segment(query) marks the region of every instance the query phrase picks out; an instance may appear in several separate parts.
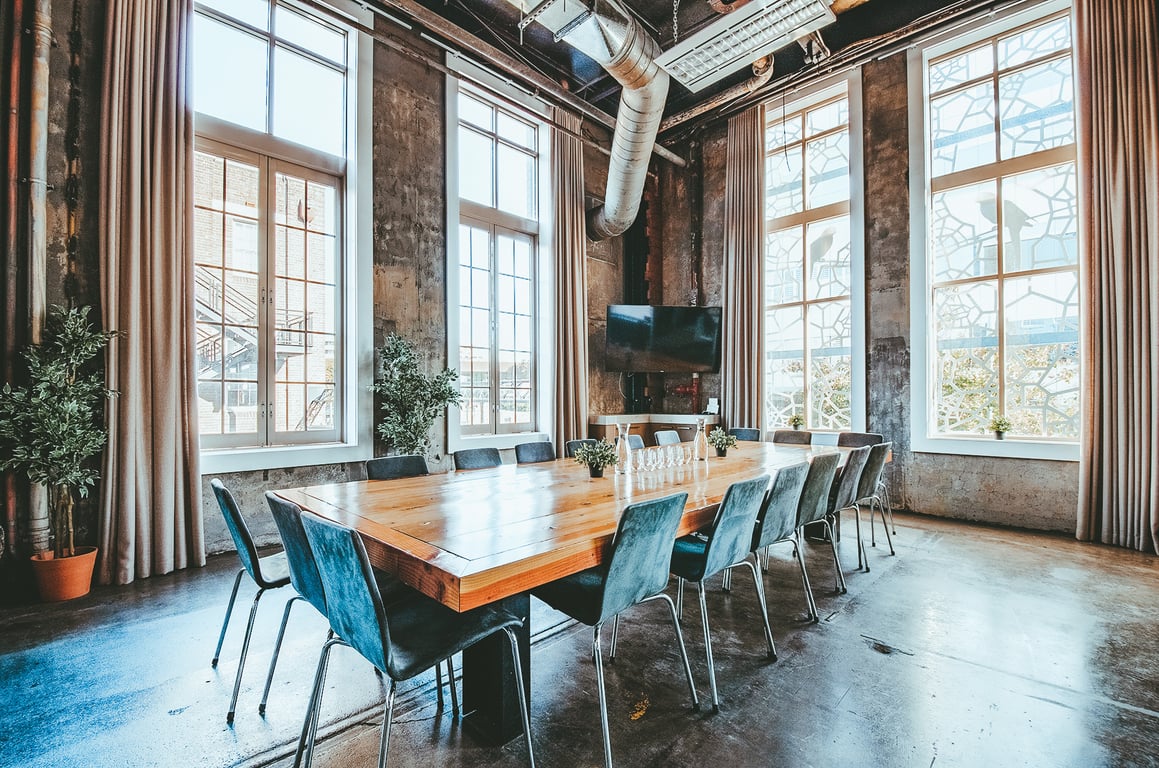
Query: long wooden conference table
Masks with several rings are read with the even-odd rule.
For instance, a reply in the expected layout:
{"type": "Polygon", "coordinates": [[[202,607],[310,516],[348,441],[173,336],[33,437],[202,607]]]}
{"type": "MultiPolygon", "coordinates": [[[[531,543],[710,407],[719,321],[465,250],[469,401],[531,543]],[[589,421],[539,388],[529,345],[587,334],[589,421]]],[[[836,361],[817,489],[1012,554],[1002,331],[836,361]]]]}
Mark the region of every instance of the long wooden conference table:
{"type": "MultiPolygon", "coordinates": [[[[329,520],[354,528],[360,533],[371,563],[428,596],[459,612],[499,602],[525,618],[520,644],[529,696],[530,688],[530,589],[602,563],[623,509],[632,503],[687,491],[688,498],[678,535],[684,535],[708,526],[729,485],[826,453],[848,453],[846,448],[741,442],[724,457],[648,471],[618,474],[609,466],[603,478],[590,478],[587,469],[570,459],[383,481],[360,481],[278,490],[277,495],[329,520]]],[[[463,663],[464,726],[488,742],[503,743],[521,733],[512,665],[500,639],[496,636],[467,651],[463,663]]]]}

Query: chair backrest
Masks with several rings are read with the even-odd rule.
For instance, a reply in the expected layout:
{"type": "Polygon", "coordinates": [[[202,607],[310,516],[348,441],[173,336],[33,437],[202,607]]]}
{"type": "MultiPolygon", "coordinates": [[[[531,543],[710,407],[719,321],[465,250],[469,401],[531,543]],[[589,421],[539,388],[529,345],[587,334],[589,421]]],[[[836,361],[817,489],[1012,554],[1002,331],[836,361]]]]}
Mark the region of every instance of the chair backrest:
{"type": "Polygon", "coordinates": [[[891,441],[872,445],[856,491],[855,500],[867,499],[874,496],[882,475],[892,446],[891,441]]]}
{"type": "Polygon", "coordinates": [[[599,441],[595,439],[578,439],[576,440],[570,440],[565,443],[565,454],[567,458],[574,458],[576,450],[583,445],[594,444],[599,441]]]}
{"type": "Polygon", "coordinates": [[[734,436],[739,441],[749,441],[760,442],[762,439],[761,434],[761,430],[756,428],[740,427],[733,427],[728,430],[728,433],[734,436]]]}
{"type": "Polygon", "coordinates": [[[554,461],[556,457],[555,449],[552,443],[545,441],[537,441],[518,444],[515,447],[515,452],[517,463],[535,463],[549,461],[554,461]]]}
{"type": "Polygon", "coordinates": [[[259,583],[262,581],[257,550],[247,525],[232,494],[218,479],[214,478],[211,482],[211,486],[220,507],[233,540],[241,563],[254,581],[259,583]]]}
{"type": "Polygon", "coordinates": [[[736,482],[729,486],[720,504],[711,527],[705,531],[709,538],[705,553],[704,577],[708,577],[741,560],[750,552],[752,535],[770,480],[770,476],[766,474],[750,480],[736,482]]]}
{"type": "Polygon", "coordinates": [[[764,501],[755,527],[751,549],[755,551],[777,541],[783,540],[792,534],[796,527],[798,505],[810,467],[808,460],[802,462],[779,469],[773,479],[764,501]]]}
{"type": "Polygon", "coordinates": [[[645,598],[663,591],[668,582],[674,543],[688,493],[678,493],[663,498],[632,504],[624,509],[607,559],[604,588],[599,621],[603,621],[645,598]]]}
{"type": "Polygon", "coordinates": [[[854,503],[861,478],[872,446],[863,446],[851,450],[847,456],[845,464],[841,470],[839,476],[831,486],[828,502],[828,512],[832,513],[850,506],[854,503]]]}
{"type": "Polygon", "coordinates": [[[503,461],[497,448],[475,448],[461,450],[454,453],[454,462],[456,470],[489,468],[500,466],[503,461]]]}
{"type": "Polygon", "coordinates": [[[370,459],[366,463],[367,480],[387,480],[428,475],[429,470],[424,457],[420,455],[397,455],[370,459]]]}
{"type": "MultiPolygon", "coordinates": [[[[643,449],[645,445],[641,436],[636,434],[628,434],[628,444],[630,449],[635,450],[643,449]]],[[[615,444],[618,444],[619,437],[615,437],[615,444]]]]}
{"type": "Polygon", "coordinates": [[[302,510],[298,505],[280,498],[272,492],[266,491],[265,496],[280,535],[286,555],[291,584],[295,590],[324,616],[326,615],[325,593],[310,545],[301,522],[302,510]]]}
{"type": "Polygon", "coordinates": [[[779,429],[774,431],[772,441],[773,443],[792,444],[811,444],[812,440],[812,433],[806,430],[779,429]]]}
{"type": "Polygon", "coordinates": [[[678,444],[682,442],[679,433],[675,430],[660,430],[654,433],[654,441],[657,446],[661,446],[678,444]]]}
{"type": "Polygon", "coordinates": [[[390,655],[390,641],[382,599],[361,539],[355,531],[304,511],[301,520],[325,593],[329,622],[335,633],[381,671],[387,672],[390,655]]]}
{"type": "Polygon", "coordinates": [[[797,527],[824,518],[827,510],[827,503],[829,494],[841,456],[838,452],[818,454],[813,457],[797,507],[797,527]]]}
{"type": "Polygon", "coordinates": [[[884,442],[884,436],[879,433],[842,432],[838,434],[837,446],[842,447],[859,447],[876,445],[884,442]]]}

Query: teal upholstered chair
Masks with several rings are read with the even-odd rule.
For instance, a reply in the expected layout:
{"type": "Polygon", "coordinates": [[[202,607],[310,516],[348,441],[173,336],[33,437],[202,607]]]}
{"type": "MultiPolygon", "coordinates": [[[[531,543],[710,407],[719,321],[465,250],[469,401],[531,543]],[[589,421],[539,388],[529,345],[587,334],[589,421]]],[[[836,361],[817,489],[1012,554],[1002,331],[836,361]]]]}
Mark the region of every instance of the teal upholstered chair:
{"type": "MultiPolygon", "coordinates": [[[[813,523],[818,523],[828,532],[834,561],[836,588],[838,592],[845,592],[846,588],[830,522],[827,518],[828,498],[842,456],[837,452],[813,455],[797,507],[797,526],[799,534],[804,526],[813,523]]],[[[815,601],[810,591],[810,599],[815,614],[815,601]]],[[[802,556],[801,565],[805,569],[805,562],[802,556]]]]}
{"type": "Polygon", "coordinates": [[[456,470],[470,470],[497,467],[501,465],[502,461],[499,451],[495,448],[476,448],[460,450],[454,453],[453,457],[456,470]]]}
{"type": "Polygon", "coordinates": [[[654,433],[654,441],[657,446],[665,446],[678,444],[682,442],[679,433],[675,430],[660,430],[654,433]]]}
{"type": "Polygon", "coordinates": [[[837,443],[838,447],[848,447],[852,448],[876,445],[884,442],[884,436],[879,433],[870,433],[845,431],[839,433],[837,443]]]}
{"type": "MultiPolygon", "coordinates": [[[[629,448],[632,450],[642,450],[645,446],[643,439],[640,435],[634,434],[629,434],[627,439],[629,448]]],[[[618,443],[619,438],[617,437],[615,442],[618,443]]]]}
{"type": "Polygon", "coordinates": [[[728,429],[728,433],[736,437],[738,441],[745,441],[760,442],[762,439],[761,434],[761,430],[756,428],[738,427],[728,429]]]}
{"type": "Polygon", "coordinates": [[[366,461],[365,467],[368,480],[389,480],[428,475],[429,471],[424,457],[420,455],[398,455],[374,458],[366,461]]]}
{"type": "MultiPolygon", "coordinates": [[[[553,607],[594,628],[592,658],[595,664],[606,767],[612,767],[608,711],[602,663],[600,634],[603,624],[609,619],[617,620],[621,612],[642,602],[662,599],[669,607],[695,710],[699,704],[674,604],[663,591],[667,585],[674,541],[687,497],[685,492],[659,499],[633,504],[624,509],[605,562],[599,566],[534,589],[533,594],[553,607]]],[[[611,652],[614,658],[616,637],[614,632],[611,652]]]]}
{"type": "Polygon", "coordinates": [[[243,574],[248,574],[258,587],[250,611],[243,641],[227,716],[227,723],[233,723],[244,668],[259,602],[267,590],[279,588],[290,584],[286,552],[259,557],[248,527],[233,496],[216,477],[210,483],[234,542],[242,567],[236,575],[216,648],[211,664],[213,668],[217,667],[222,647],[243,574]]]}
{"type": "Polygon", "coordinates": [[[599,441],[593,439],[579,439],[575,440],[570,440],[565,443],[565,454],[567,458],[574,458],[575,454],[579,447],[583,445],[594,444],[599,441]]]}
{"type": "Polygon", "coordinates": [[[772,438],[772,443],[807,445],[811,444],[812,438],[812,433],[806,430],[780,429],[774,431],[772,438]]]}
{"type": "Polygon", "coordinates": [[[353,648],[390,680],[385,703],[379,753],[379,767],[386,765],[396,685],[437,665],[440,661],[499,631],[507,635],[515,670],[515,680],[530,764],[534,766],[529,716],[515,629],[523,620],[502,608],[485,606],[461,614],[411,589],[384,599],[358,532],[304,512],[301,519],[325,592],[329,623],[336,636],[326,642],[320,655],[311,696],[299,742],[297,759],[304,756],[307,767],[311,763],[329,654],[337,644],[353,648]]]}
{"type": "Polygon", "coordinates": [[[550,442],[544,441],[537,441],[518,444],[515,447],[516,462],[520,464],[554,461],[556,457],[554,446],[550,442]]]}
{"type": "Polygon", "coordinates": [[[746,559],[750,551],[754,528],[770,479],[767,474],[750,480],[734,483],[728,488],[711,525],[702,532],[678,539],[675,544],[672,556],[672,573],[678,577],[677,598],[677,614],[681,612],[684,581],[691,581],[697,584],[714,712],[719,710],[719,705],[704,585],[704,580],[732,566],[747,563],[751,571],[761,608],[769,657],[776,660],[776,651],[766,610],[763,584],[755,566],[746,559]]]}
{"type": "MultiPolygon", "coordinates": [[[[895,555],[890,528],[890,522],[886,518],[884,495],[881,489],[884,487],[883,479],[884,471],[892,446],[892,442],[884,442],[872,446],[860,479],[855,502],[858,507],[868,504],[871,535],[871,546],[876,546],[873,515],[875,507],[880,513],[891,555],[895,555]]],[[[866,561],[866,570],[870,569],[866,561]]],[[[892,509],[889,516],[892,518],[892,509]]]]}
{"type": "Polygon", "coordinates": [[[868,445],[852,449],[847,456],[845,464],[838,472],[831,486],[827,504],[827,518],[830,524],[830,531],[837,530],[839,513],[848,509],[853,510],[855,517],[855,533],[857,540],[858,568],[866,567],[866,560],[860,528],[860,511],[856,503],[859,484],[872,447],[868,445]]]}

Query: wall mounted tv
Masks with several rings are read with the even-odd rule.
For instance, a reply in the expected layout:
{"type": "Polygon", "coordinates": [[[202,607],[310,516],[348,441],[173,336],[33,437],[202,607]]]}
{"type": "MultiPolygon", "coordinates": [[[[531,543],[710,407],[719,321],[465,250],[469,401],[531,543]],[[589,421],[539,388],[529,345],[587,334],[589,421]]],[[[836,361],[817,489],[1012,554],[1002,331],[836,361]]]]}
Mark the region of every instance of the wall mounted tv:
{"type": "Polygon", "coordinates": [[[719,370],[721,353],[721,307],[705,307],[630,305],[608,305],[607,310],[605,369],[609,371],[641,373],[674,372],[715,372],[719,370]]]}

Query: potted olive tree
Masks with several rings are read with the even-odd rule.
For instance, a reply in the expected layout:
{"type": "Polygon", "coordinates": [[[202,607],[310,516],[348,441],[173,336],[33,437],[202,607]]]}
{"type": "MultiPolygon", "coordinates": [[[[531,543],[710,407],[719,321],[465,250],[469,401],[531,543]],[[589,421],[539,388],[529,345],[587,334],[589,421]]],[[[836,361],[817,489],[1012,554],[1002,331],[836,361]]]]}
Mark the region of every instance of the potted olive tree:
{"type": "Polygon", "coordinates": [[[94,363],[116,333],[97,330],[88,320],[89,307],[64,309],[56,306],[49,313],[43,343],[28,347],[22,354],[27,366],[27,383],[17,386],[6,384],[0,392],[0,469],[16,471],[48,489],[53,549],[32,555],[33,572],[41,597],[49,601],[70,599],[89,593],[97,548],[75,546],[73,520],[74,496],[86,497],[100,474],[92,459],[101,453],[107,439],[103,405],[115,393],[105,387],[103,377],[94,363]]]}
{"type": "Polygon", "coordinates": [[[430,449],[430,430],[434,421],[447,407],[461,403],[461,394],[453,384],[457,379],[457,373],[453,368],[431,375],[425,374],[420,368],[417,352],[412,344],[392,332],[379,352],[378,369],[373,389],[381,398],[382,417],[377,427],[378,434],[397,453],[427,455],[430,449]]]}

